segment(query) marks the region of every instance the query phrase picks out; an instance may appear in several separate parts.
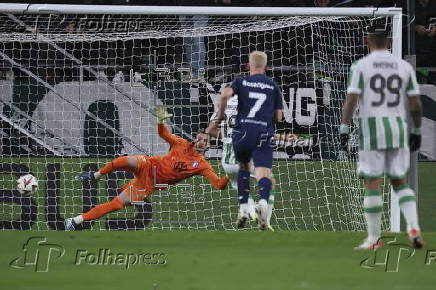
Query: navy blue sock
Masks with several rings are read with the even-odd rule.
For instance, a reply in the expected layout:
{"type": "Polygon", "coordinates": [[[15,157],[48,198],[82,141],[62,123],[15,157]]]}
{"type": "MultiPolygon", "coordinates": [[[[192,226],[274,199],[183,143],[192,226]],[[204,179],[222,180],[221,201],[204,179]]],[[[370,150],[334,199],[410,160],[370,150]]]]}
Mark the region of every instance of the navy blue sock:
{"type": "Polygon", "coordinates": [[[268,201],[270,196],[272,185],[272,183],[270,179],[265,177],[261,179],[258,182],[259,193],[260,199],[264,199],[267,201],[268,201]]]}
{"type": "Polygon", "coordinates": [[[238,175],[238,182],[237,180],[238,188],[238,198],[239,204],[248,203],[249,191],[250,186],[249,181],[250,183],[250,172],[246,171],[239,170],[238,175]]]}

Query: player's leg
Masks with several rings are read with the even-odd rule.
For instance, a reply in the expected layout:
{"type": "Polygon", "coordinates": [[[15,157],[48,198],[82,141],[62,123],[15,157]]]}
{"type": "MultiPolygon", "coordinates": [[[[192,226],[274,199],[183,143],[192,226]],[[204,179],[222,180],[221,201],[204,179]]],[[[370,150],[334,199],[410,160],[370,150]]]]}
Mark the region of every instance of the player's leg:
{"type": "MultiPolygon", "coordinates": [[[[268,202],[267,211],[267,226],[269,230],[274,231],[273,227],[271,225],[271,219],[274,206],[274,190],[276,182],[275,177],[274,179],[273,174],[271,174],[272,187],[270,195],[268,202]]],[[[252,221],[257,221],[256,210],[255,212],[256,206],[256,204],[252,198],[249,199],[250,211],[253,210],[253,213],[250,212],[250,216],[254,215],[255,217],[256,218],[252,221]],[[250,201],[251,199],[253,204],[251,207],[251,201],[250,201]]],[[[255,179],[254,171],[251,177],[255,179]]],[[[255,192],[258,194],[258,191],[255,192]]]]}
{"type": "Polygon", "coordinates": [[[246,226],[246,225],[249,220],[249,198],[250,180],[250,176],[248,162],[240,162],[239,165],[238,178],[237,176],[238,193],[239,211],[236,223],[238,228],[242,228],[246,226]]]}
{"type": "MultiPolygon", "coordinates": [[[[226,163],[226,162],[230,161],[223,156],[222,161],[221,163],[224,170],[229,178],[230,182],[231,185],[234,190],[238,190],[238,181],[239,165],[236,163],[226,163]]],[[[252,197],[249,194],[248,201],[248,208],[244,208],[245,206],[246,205],[242,205],[242,209],[240,206],[240,212],[247,211],[248,211],[248,214],[251,219],[255,220],[256,217],[255,212],[255,203],[252,197]]]]}
{"type": "Polygon", "coordinates": [[[415,192],[409,186],[407,182],[407,174],[410,162],[409,148],[400,148],[402,149],[391,150],[388,152],[387,159],[387,171],[391,181],[392,186],[399,199],[399,207],[406,221],[408,234],[413,247],[418,248],[422,248],[424,244],[421,234],[419,226],[415,192]]]}
{"type": "Polygon", "coordinates": [[[274,205],[274,190],[276,182],[275,177],[274,179],[273,174],[271,174],[272,187],[270,195],[268,202],[268,213],[267,222],[267,226],[271,231],[275,231],[274,230],[271,225],[270,221],[272,216],[272,213],[274,205]]]}
{"type": "Polygon", "coordinates": [[[232,139],[233,151],[235,155],[235,160],[238,162],[239,166],[237,177],[238,194],[239,210],[238,217],[236,223],[239,228],[245,227],[249,219],[249,206],[248,204],[250,188],[250,179],[249,162],[251,158],[251,144],[250,135],[246,133],[245,129],[241,129],[233,131],[232,139]]]}
{"type": "Polygon", "coordinates": [[[69,218],[65,220],[65,230],[71,231],[77,229],[77,226],[81,224],[85,221],[93,220],[98,219],[107,214],[112,212],[123,208],[130,203],[128,199],[129,193],[124,189],[118,196],[114,198],[110,201],[96,206],[87,212],[84,213],[73,218],[69,218]]]}
{"type": "Polygon", "coordinates": [[[232,146],[232,144],[228,143],[224,143],[223,145],[223,149],[221,159],[221,164],[226,174],[229,178],[230,183],[233,189],[237,190],[238,189],[237,182],[237,178],[239,170],[239,164],[236,162],[232,146]]]}
{"type": "Polygon", "coordinates": [[[273,147],[271,143],[271,140],[266,133],[264,138],[259,135],[258,138],[259,142],[253,151],[252,156],[255,169],[255,177],[256,177],[259,195],[259,199],[258,204],[256,208],[258,216],[259,228],[264,231],[268,225],[268,202],[271,194],[272,188],[271,172],[273,156],[273,147]]]}
{"type": "Polygon", "coordinates": [[[359,151],[358,175],[364,178],[365,189],[364,196],[364,203],[363,203],[365,219],[367,224],[367,230],[368,236],[360,246],[356,247],[356,249],[372,249],[381,247],[380,237],[381,235],[381,224],[383,208],[383,202],[381,190],[382,179],[380,178],[384,175],[385,161],[385,152],[383,151],[371,150],[359,151]]]}
{"type": "Polygon", "coordinates": [[[271,195],[272,186],[271,175],[271,168],[263,167],[256,167],[255,169],[256,179],[258,184],[259,200],[256,208],[258,216],[259,225],[260,229],[265,230],[268,226],[268,220],[269,212],[268,205],[271,195]]]}
{"type": "Polygon", "coordinates": [[[110,201],[96,206],[87,212],[84,213],[73,218],[67,219],[65,222],[66,226],[66,230],[75,230],[76,227],[85,221],[94,220],[98,219],[112,212],[123,208],[128,205],[132,205],[132,202],[136,202],[143,201],[146,196],[150,194],[153,191],[148,189],[137,179],[133,179],[121,188],[121,193],[116,197],[110,201]]]}
{"type": "Polygon", "coordinates": [[[138,168],[138,162],[137,158],[143,158],[140,156],[123,156],[114,159],[108,163],[102,168],[96,172],[85,172],[78,176],[76,176],[76,180],[99,180],[102,176],[114,171],[118,170],[133,171],[138,168]]]}

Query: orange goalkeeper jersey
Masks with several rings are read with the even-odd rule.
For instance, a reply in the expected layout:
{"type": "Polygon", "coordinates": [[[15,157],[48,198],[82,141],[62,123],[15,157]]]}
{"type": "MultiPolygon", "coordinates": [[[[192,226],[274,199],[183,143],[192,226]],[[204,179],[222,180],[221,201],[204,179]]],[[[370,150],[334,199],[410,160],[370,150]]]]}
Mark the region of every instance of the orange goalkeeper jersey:
{"type": "Polygon", "coordinates": [[[201,175],[207,178],[214,188],[219,189],[224,189],[229,181],[227,176],[222,178],[218,177],[214,170],[206,160],[204,156],[196,152],[192,143],[182,138],[177,137],[169,132],[165,125],[158,123],[158,132],[160,137],[170,144],[171,148],[167,154],[162,156],[150,156],[138,155],[137,158],[139,170],[135,171],[136,178],[148,189],[164,188],[163,184],[171,185],[195,175],[201,175]]]}

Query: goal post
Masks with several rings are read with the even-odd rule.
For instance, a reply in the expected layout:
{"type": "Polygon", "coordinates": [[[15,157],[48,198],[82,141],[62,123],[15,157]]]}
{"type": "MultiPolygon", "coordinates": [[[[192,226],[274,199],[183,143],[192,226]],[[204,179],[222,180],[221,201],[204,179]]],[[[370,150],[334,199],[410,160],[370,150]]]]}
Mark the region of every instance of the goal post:
{"type": "MultiPolygon", "coordinates": [[[[98,183],[78,182],[73,177],[83,171],[96,169],[115,156],[131,154],[161,155],[167,153],[168,147],[158,136],[153,108],[162,104],[174,115],[167,124],[175,135],[191,140],[198,129],[205,126],[216,109],[220,89],[235,77],[244,75],[249,52],[253,50],[265,50],[269,59],[269,74],[280,86],[284,94],[285,132],[300,135],[297,141],[280,144],[275,148],[273,173],[276,179],[275,202],[272,225],[281,230],[365,230],[362,205],[363,187],[355,172],[358,128],[354,127],[352,139],[353,153],[349,156],[340,151],[338,135],[342,102],[346,93],[346,80],[350,65],[368,52],[363,40],[363,30],[374,18],[387,17],[392,31],[392,53],[401,58],[402,8],[343,8],[169,7],[92,5],[31,4],[0,3],[0,87],[4,94],[0,96],[1,121],[9,126],[1,131],[0,185],[0,229],[63,229],[62,221],[115,196],[119,187],[132,175],[116,172],[98,183]],[[13,189],[16,177],[30,171],[40,182],[40,191],[30,196],[23,196],[13,189]]],[[[235,229],[233,223],[237,213],[237,192],[230,187],[223,191],[216,191],[199,176],[165,190],[154,193],[146,202],[112,214],[107,218],[83,225],[85,229],[200,229],[222,230],[235,229]]],[[[400,230],[399,206],[388,186],[383,191],[384,202],[383,229],[395,232],[400,230]]],[[[225,174],[220,164],[223,144],[217,140],[206,156],[220,175],[225,174]]]]}

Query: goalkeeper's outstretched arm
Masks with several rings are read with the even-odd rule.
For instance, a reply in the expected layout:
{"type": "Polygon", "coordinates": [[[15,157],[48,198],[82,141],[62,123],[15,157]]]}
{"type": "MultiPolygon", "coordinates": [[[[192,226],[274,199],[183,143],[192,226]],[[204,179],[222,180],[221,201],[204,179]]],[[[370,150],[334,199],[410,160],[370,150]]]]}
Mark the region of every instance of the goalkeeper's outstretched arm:
{"type": "Polygon", "coordinates": [[[225,189],[229,181],[229,178],[226,176],[220,178],[210,166],[207,167],[207,168],[202,171],[201,175],[205,177],[212,185],[215,189],[217,189],[221,190],[225,189]]]}
{"type": "Polygon", "coordinates": [[[164,140],[171,145],[175,144],[179,141],[179,137],[176,136],[170,133],[166,127],[164,123],[165,120],[173,116],[172,114],[169,114],[163,106],[157,106],[155,110],[156,118],[157,116],[158,132],[159,136],[164,140]]]}

